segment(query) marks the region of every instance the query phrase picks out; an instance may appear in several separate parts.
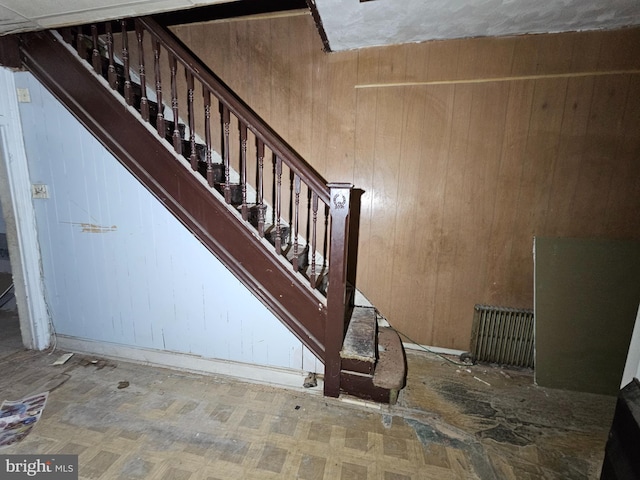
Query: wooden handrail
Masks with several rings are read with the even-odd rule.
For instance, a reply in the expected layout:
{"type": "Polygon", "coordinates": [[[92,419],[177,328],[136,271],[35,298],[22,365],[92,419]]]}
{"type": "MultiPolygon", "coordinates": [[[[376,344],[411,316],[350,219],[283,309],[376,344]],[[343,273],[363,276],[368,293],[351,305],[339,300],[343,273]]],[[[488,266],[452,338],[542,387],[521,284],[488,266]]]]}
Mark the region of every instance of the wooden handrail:
{"type": "MultiPolygon", "coordinates": [[[[240,186],[241,219],[247,221],[249,217],[247,198],[247,132],[251,133],[255,140],[257,169],[256,199],[257,219],[254,225],[260,238],[265,235],[265,210],[263,184],[263,164],[267,147],[273,155],[273,183],[271,239],[277,256],[293,253],[290,271],[293,286],[300,267],[298,255],[311,247],[311,269],[308,276],[312,291],[305,292],[303,296],[312,293],[318,300],[318,311],[326,316],[319,333],[325,338],[311,344],[314,352],[321,352],[325,367],[324,395],[336,397],[340,394],[341,362],[340,353],[344,338],[348,309],[347,280],[352,185],[347,183],[328,183],[265,122],[177,39],[172,33],[148,16],[132,21],[120,20],[123,47],[122,54],[124,81],[123,91],[127,104],[139,107],[145,122],[154,124],[159,136],[172,141],[175,152],[188,158],[192,170],[199,172],[203,162],[206,168],[207,185],[221,189],[227,204],[232,204],[232,198],[237,199],[237,191],[231,188],[240,186]],[[211,95],[218,101],[220,111],[222,178],[216,177],[212,160],[211,119],[211,95]],[[171,121],[164,119],[159,61],[161,48],[167,52],[171,91],[171,121]],[[194,97],[197,81],[202,85],[204,122],[204,160],[196,143],[194,97]],[[129,27],[133,25],[137,38],[141,85],[133,85],[129,71],[130,52],[127,40],[129,27]],[[324,231],[323,273],[328,282],[325,301],[317,296],[319,273],[316,269],[317,229],[324,231]],[[239,186],[231,181],[231,159],[230,124],[237,119],[239,131],[239,186]],[[301,250],[298,245],[299,221],[302,212],[300,202],[303,184],[307,195],[307,246],[301,250]],[[151,86],[146,84],[143,42],[145,37],[149,39],[153,52],[155,80],[151,86]],[[282,216],[287,206],[281,183],[291,176],[289,206],[292,225],[286,225],[282,216]],[[186,105],[181,106],[178,89],[178,67],[184,68],[187,91],[186,105]],[[185,125],[180,124],[179,112],[186,107],[189,136],[183,139],[185,125]],[[154,116],[150,117],[147,90],[155,91],[154,116]],[[324,224],[318,228],[319,203],[325,206],[324,224]],[[291,244],[286,250],[282,240],[287,236],[291,244]],[[327,274],[327,252],[329,269],[327,274]]],[[[100,26],[92,26],[93,59],[94,69],[100,75],[105,67],[110,75],[114,68],[111,23],[103,27],[107,39],[108,65],[103,66],[96,56],[100,26]]],[[[306,335],[304,327],[305,316],[317,318],[317,312],[301,312],[299,308],[294,330],[307,342],[313,335],[306,335]]],[[[79,40],[76,46],[81,57],[84,46],[79,40]]],[[[279,305],[271,309],[278,312],[286,310],[279,305]]],[[[264,248],[262,243],[256,242],[256,247],[264,248]]],[[[271,296],[270,301],[277,301],[276,296],[271,296]]],[[[269,283],[262,287],[269,291],[269,283]]]]}
{"type": "Polygon", "coordinates": [[[230,89],[224,82],[211,72],[172,34],[149,17],[141,17],[136,20],[169,52],[199,81],[242,122],[247,126],[249,130],[276,154],[280,158],[308,185],[317,193],[322,201],[329,205],[329,190],[324,179],[267,124],[230,89]]]}

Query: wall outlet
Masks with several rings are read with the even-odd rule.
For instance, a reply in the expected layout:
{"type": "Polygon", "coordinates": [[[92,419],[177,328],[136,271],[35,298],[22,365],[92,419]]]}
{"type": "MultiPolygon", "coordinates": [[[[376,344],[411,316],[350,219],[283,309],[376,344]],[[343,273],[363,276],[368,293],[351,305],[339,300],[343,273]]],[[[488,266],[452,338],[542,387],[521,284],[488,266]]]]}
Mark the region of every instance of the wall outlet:
{"type": "Polygon", "coordinates": [[[29,89],[25,88],[17,88],[17,92],[18,102],[21,103],[29,103],[31,102],[29,89]]]}
{"type": "Polygon", "coordinates": [[[32,198],[36,199],[37,198],[44,199],[49,198],[49,194],[47,185],[45,184],[32,184],[32,198]]]}

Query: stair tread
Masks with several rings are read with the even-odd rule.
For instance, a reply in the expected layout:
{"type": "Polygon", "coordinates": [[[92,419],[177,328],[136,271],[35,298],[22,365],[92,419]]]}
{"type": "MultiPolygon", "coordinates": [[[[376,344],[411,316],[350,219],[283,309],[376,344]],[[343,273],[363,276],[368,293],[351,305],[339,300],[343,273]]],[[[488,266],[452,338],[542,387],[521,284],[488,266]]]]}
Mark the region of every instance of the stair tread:
{"type": "Polygon", "coordinates": [[[402,343],[398,334],[393,328],[387,327],[380,327],[378,333],[379,357],[373,377],[373,384],[378,387],[393,390],[399,390],[404,387],[406,376],[406,361],[403,348],[402,343]]]}
{"type": "Polygon", "coordinates": [[[375,309],[368,307],[354,307],[341,352],[342,359],[351,359],[374,363],[376,360],[376,331],[377,327],[375,309]]]}

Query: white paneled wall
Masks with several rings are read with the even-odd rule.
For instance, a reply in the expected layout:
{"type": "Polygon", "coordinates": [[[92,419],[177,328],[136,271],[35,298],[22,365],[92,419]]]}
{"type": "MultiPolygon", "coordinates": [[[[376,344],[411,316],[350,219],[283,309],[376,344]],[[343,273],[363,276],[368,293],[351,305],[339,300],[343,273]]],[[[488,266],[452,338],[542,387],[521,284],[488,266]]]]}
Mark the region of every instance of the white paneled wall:
{"type": "Polygon", "coordinates": [[[47,185],[49,198],[34,200],[47,300],[57,334],[94,341],[198,355],[202,357],[321,372],[322,364],[214,257],[143,187],[28,73],[16,73],[16,87],[29,89],[31,102],[19,104],[32,183],[47,185]]]}

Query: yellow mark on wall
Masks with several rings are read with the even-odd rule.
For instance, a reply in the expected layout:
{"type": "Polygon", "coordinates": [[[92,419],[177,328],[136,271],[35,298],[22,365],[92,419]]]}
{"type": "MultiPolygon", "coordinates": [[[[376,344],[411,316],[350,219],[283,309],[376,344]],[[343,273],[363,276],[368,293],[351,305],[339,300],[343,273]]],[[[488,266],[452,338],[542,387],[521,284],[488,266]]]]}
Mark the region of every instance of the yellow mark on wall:
{"type": "Polygon", "coordinates": [[[117,225],[109,226],[102,226],[94,224],[89,223],[73,222],[67,222],[73,225],[80,227],[82,233],[105,233],[110,232],[117,231],[117,225]]]}

